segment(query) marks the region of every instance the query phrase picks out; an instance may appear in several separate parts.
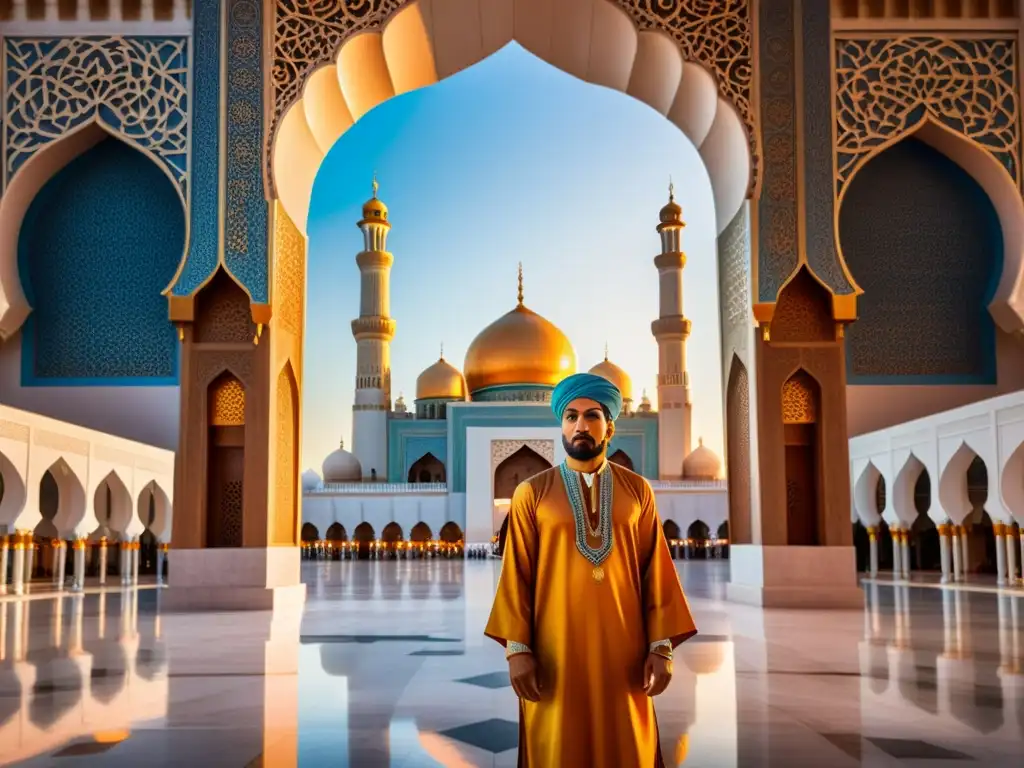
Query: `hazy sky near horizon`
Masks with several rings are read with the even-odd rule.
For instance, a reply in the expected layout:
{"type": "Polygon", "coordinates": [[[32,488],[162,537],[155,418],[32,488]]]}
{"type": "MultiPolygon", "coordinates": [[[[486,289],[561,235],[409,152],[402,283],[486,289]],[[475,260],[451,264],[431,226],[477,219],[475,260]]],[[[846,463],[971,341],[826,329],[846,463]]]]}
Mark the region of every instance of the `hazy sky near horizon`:
{"type": "Polygon", "coordinates": [[[649,327],[658,314],[658,276],[652,260],[661,249],[656,227],[671,175],[685,221],[684,313],[693,323],[686,354],[692,390],[694,434],[721,456],[723,441],[715,219],[710,183],[698,153],[682,132],[651,108],[619,92],[586,83],[556,69],[513,43],[480,63],[432,87],[390,99],[363,117],[339,139],[323,162],[315,182],[308,223],[310,241],[305,346],[302,466],[317,469],[342,437],[351,448],[356,349],[349,324],[359,313],[359,272],[354,258],[363,246],[357,225],[375,171],[392,226],[387,246],[394,256],[391,278],[391,312],[398,325],[391,352],[393,398],[402,394],[412,410],[417,375],[437,360],[442,342],[446,359],[461,370],[467,348],[478,332],[516,305],[517,263],[523,263],[525,304],[558,326],[575,345],[580,371],[600,362],[607,342],[610,358],[632,376],[637,401],[645,388],[656,408],[657,346],[649,327]]]}

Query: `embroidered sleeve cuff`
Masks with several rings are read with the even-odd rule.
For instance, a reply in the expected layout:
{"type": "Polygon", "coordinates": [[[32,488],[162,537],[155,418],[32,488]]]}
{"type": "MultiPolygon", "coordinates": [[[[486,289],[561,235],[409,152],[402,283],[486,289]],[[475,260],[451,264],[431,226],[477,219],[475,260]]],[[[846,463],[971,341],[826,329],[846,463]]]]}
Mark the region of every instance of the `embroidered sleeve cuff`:
{"type": "Polygon", "coordinates": [[[669,639],[664,639],[650,643],[649,652],[653,652],[657,651],[664,654],[671,655],[673,650],[671,640],[669,639]]]}
{"type": "Polygon", "coordinates": [[[509,641],[506,646],[506,651],[505,653],[506,659],[514,655],[522,653],[532,653],[531,649],[525,644],[514,641],[509,641]]]}

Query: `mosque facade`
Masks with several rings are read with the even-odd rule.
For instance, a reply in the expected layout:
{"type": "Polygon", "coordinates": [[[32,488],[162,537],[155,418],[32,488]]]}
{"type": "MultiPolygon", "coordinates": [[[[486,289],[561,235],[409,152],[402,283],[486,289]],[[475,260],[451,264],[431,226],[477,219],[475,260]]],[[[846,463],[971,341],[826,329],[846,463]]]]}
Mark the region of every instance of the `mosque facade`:
{"type": "MultiPolygon", "coordinates": [[[[315,176],[335,141],[378,104],[464,71],[513,42],[581,82],[614,90],[655,110],[692,141],[708,175],[715,209],[727,491],[731,599],[775,605],[862,605],[857,566],[935,569],[954,581],[982,567],[1011,583],[1020,571],[1023,520],[1024,240],[1020,79],[1021,6],[1011,0],[683,0],[671,4],[636,0],[343,0],[108,0],[102,3],[11,0],[0,4],[0,41],[3,47],[0,242],[0,568],[16,593],[28,575],[65,568],[78,586],[98,570],[128,581],[170,557],[168,602],[225,608],[273,607],[301,602],[301,529],[386,506],[373,531],[392,521],[427,521],[434,537],[450,522],[466,540],[493,535],[496,466],[525,445],[545,463],[557,462],[559,446],[541,400],[565,364],[555,355],[531,369],[503,334],[533,332],[550,354],[572,346],[539,317],[513,305],[453,371],[439,362],[405,414],[390,392],[386,292],[365,292],[354,331],[359,362],[353,446],[324,462],[332,477],[354,481],[303,492],[300,467],[308,214],[315,176]]],[[[656,487],[665,518],[693,438],[686,428],[685,321],[665,288],[655,330],[661,349],[659,414],[645,415],[637,401],[615,444],[656,487]]],[[[365,243],[360,270],[386,288],[386,243],[365,243]]],[[[659,274],[671,276],[679,258],[663,245],[659,274]]],[[[386,238],[386,226],[365,224],[365,238],[386,238]]]]}
{"type": "MultiPolygon", "coordinates": [[[[364,247],[356,256],[361,282],[359,316],[351,322],[357,356],[351,451],[342,445],[323,460],[320,474],[310,468],[303,475],[303,539],[395,545],[401,541],[441,538],[477,546],[491,541],[501,529],[515,485],[565,458],[560,429],[548,406],[554,385],[578,369],[574,346],[560,329],[525,304],[523,270],[520,264],[517,301],[513,308],[482,330],[469,345],[462,370],[442,356],[418,376],[412,410],[401,396],[392,402],[390,345],[397,327],[390,313],[389,278],[396,259],[386,250],[391,221],[374,179],[372,198],[365,203],[359,224],[364,247]]],[[[683,310],[683,217],[670,184],[668,203],[660,210],[657,228],[662,243],[650,273],[659,281],[659,314],[650,326],[659,348],[658,411],[654,410],[645,391],[636,400],[631,376],[607,357],[588,370],[613,382],[623,394],[623,408],[609,452],[609,459],[643,475],[651,481],[670,540],[684,542],[682,553],[727,539],[727,488],[720,459],[698,439],[694,447],[691,424],[693,406],[686,364],[686,343],[692,327],[683,310]]]]}

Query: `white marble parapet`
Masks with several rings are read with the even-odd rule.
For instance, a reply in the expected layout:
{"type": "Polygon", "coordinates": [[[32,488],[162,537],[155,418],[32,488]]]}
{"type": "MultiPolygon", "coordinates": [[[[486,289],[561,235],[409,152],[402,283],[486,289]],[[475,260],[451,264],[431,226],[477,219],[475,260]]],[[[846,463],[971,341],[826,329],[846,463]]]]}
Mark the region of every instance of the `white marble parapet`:
{"type": "Polygon", "coordinates": [[[325,483],[312,490],[305,491],[305,495],[313,496],[336,495],[369,495],[415,494],[448,493],[448,487],[446,483],[374,483],[325,483]]]}

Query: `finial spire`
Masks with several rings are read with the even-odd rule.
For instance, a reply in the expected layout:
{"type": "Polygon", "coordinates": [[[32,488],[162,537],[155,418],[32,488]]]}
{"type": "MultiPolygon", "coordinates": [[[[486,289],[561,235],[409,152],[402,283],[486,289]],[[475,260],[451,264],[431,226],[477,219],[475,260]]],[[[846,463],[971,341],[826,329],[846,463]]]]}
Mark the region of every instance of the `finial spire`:
{"type": "Polygon", "coordinates": [[[341,438],[339,440],[339,447],[340,449],[344,449],[344,440],[345,439],[341,438]]]}
{"type": "Polygon", "coordinates": [[[440,360],[444,360],[444,344],[445,343],[441,342],[440,347],[440,360]]]}
{"type": "Polygon", "coordinates": [[[703,446],[703,442],[702,437],[698,437],[698,446],[701,447],[703,446]]]}
{"type": "Polygon", "coordinates": [[[606,340],[604,347],[604,360],[608,362],[608,344],[606,340]]]}
{"type": "Polygon", "coordinates": [[[669,201],[672,202],[674,201],[674,185],[670,174],[669,191],[669,201]]]}
{"type": "Polygon", "coordinates": [[[377,199],[377,193],[379,188],[379,184],[376,177],[376,173],[374,170],[372,185],[372,195],[373,199],[377,199]]]}
{"type": "Polygon", "coordinates": [[[523,292],[523,273],[522,264],[523,263],[519,262],[518,269],[518,305],[523,306],[524,297],[523,292]]]}

